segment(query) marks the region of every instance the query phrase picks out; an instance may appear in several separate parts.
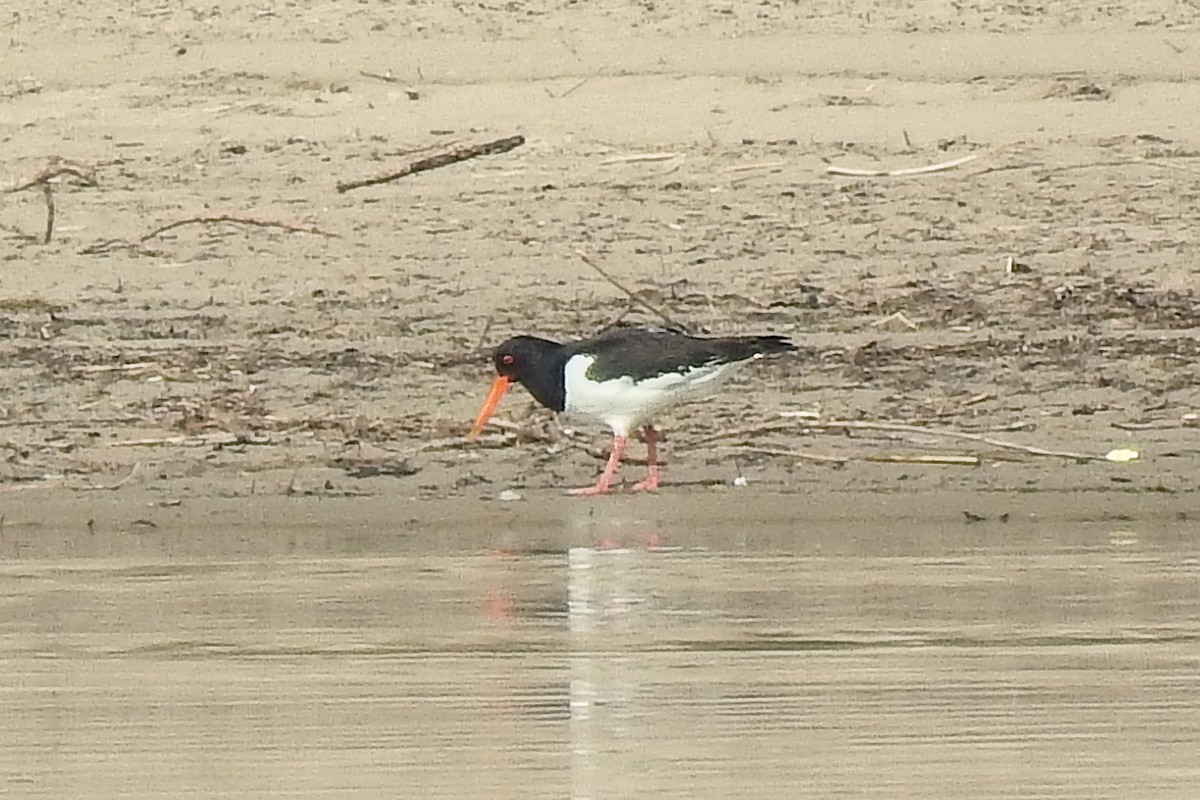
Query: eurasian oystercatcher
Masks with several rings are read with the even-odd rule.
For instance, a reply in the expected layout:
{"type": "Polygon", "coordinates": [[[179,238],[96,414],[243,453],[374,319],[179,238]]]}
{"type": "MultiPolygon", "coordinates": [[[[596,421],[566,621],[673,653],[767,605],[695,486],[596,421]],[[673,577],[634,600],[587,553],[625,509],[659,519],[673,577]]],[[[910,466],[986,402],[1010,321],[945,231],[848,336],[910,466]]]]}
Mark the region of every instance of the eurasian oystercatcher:
{"type": "Polygon", "coordinates": [[[600,419],[612,429],[614,438],[607,466],[594,486],[572,490],[573,495],[595,495],[607,493],[621,460],[630,432],[642,426],[644,430],[648,457],[648,476],[632,488],[636,491],[654,491],[660,484],[660,469],[657,460],[657,433],[650,421],[659,411],[708,394],[738,365],[771,354],[796,350],[784,336],[694,337],[674,330],[650,328],[617,328],[588,339],[564,344],[533,336],[516,336],[498,345],[492,356],[497,376],[472,428],[471,437],[478,436],[512,383],[521,383],[540,404],[557,412],[600,419]]]}

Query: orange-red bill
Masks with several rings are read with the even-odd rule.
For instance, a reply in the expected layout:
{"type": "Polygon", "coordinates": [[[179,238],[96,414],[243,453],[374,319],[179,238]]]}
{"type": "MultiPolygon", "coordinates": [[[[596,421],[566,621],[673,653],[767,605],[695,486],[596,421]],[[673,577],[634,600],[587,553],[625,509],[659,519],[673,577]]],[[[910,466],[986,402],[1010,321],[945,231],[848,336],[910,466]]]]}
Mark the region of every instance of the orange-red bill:
{"type": "Polygon", "coordinates": [[[469,438],[473,439],[477,437],[491,417],[509,387],[511,380],[507,377],[499,374],[493,382],[492,386],[483,406],[475,419],[469,438]]]}

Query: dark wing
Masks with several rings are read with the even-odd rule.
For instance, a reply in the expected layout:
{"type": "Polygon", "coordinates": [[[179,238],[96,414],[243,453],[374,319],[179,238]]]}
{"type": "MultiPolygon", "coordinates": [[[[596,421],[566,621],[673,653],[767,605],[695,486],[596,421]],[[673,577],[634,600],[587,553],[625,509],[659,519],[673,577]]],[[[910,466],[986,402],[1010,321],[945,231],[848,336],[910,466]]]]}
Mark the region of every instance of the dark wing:
{"type": "Polygon", "coordinates": [[[757,356],[791,351],[796,348],[783,336],[695,337],[673,330],[654,328],[619,328],[607,331],[595,337],[568,345],[573,353],[591,355],[596,358],[589,371],[589,378],[600,381],[627,376],[639,381],[669,373],[685,373],[693,369],[748,360],[757,356]]]}

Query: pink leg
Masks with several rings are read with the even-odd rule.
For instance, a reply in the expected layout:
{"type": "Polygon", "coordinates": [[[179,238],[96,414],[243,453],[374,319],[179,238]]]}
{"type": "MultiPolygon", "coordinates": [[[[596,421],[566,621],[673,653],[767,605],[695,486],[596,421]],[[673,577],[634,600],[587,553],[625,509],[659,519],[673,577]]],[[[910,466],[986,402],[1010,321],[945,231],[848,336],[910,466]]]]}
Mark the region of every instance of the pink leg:
{"type": "Polygon", "coordinates": [[[594,486],[569,490],[568,494],[574,496],[588,496],[604,494],[608,493],[610,485],[619,466],[626,445],[627,437],[614,435],[610,457],[602,474],[594,486]]]}
{"type": "Polygon", "coordinates": [[[661,475],[660,469],[657,459],[657,433],[652,425],[645,425],[644,430],[647,446],[647,458],[648,470],[646,478],[632,487],[634,491],[656,491],[660,485],[661,475]]]}

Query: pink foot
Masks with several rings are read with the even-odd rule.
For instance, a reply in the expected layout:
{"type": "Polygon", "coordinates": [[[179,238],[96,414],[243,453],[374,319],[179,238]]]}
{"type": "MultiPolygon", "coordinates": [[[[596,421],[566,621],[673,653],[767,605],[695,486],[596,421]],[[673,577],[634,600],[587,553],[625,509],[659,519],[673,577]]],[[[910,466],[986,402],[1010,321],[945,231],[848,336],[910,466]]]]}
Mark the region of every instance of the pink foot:
{"type": "Polygon", "coordinates": [[[656,472],[652,472],[646,479],[635,484],[631,487],[633,492],[652,492],[657,491],[660,485],[660,477],[656,472]]]}
{"type": "Polygon", "coordinates": [[[647,456],[648,468],[647,477],[633,486],[632,490],[636,492],[654,492],[660,487],[661,473],[657,460],[657,431],[650,425],[646,425],[644,431],[647,447],[647,456]]]}
{"type": "Polygon", "coordinates": [[[626,442],[626,437],[621,435],[615,435],[610,456],[604,470],[597,483],[593,486],[569,490],[567,494],[571,496],[593,496],[607,494],[614,476],[620,464],[626,442]]]}

